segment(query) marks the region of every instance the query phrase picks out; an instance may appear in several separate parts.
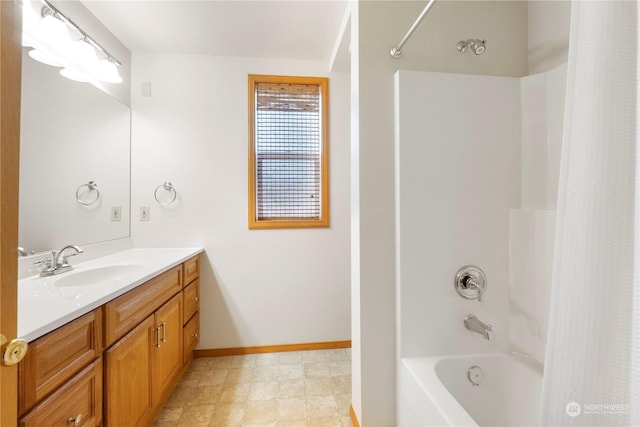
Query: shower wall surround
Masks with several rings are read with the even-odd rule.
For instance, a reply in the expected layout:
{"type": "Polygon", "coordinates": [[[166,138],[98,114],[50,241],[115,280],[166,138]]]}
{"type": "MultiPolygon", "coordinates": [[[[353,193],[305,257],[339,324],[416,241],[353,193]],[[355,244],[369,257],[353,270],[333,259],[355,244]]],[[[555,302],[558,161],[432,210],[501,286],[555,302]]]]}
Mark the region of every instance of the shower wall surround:
{"type": "Polygon", "coordinates": [[[567,68],[565,64],[543,73],[521,78],[522,160],[522,196],[521,209],[511,210],[509,218],[510,238],[509,279],[509,331],[511,350],[529,355],[542,365],[545,357],[555,230],[555,211],[557,202],[560,156],[562,140],[567,68]]]}
{"type": "Polygon", "coordinates": [[[516,78],[409,71],[398,71],[396,77],[396,253],[400,356],[429,356],[506,350],[508,346],[508,210],[520,206],[520,80],[516,78]],[[483,268],[489,281],[481,302],[461,298],[454,289],[454,277],[458,269],[468,263],[483,268]],[[488,341],[464,328],[462,319],[471,312],[483,321],[493,325],[494,337],[488,341]]]}
{"type": "Polygon", "coordinates": [[[515,78],[402,71],[396,72],[396,239],[398,326],[399,357],[428,356],[496,351],[514,351],[529,354],[540,363],[544,361],[555,220],[555,206],[562,128],[566,66],[562,66],[546,73],[522,78],[515,78]],[[488,285],[481,302],[461,298],[454,289],[453,281],[457,268],[467,264],[477,265],[487,273],[488,285]],[[462,319],[471,312],[493,326],[494,337],[488,341],[464,328],[462,319]]]}

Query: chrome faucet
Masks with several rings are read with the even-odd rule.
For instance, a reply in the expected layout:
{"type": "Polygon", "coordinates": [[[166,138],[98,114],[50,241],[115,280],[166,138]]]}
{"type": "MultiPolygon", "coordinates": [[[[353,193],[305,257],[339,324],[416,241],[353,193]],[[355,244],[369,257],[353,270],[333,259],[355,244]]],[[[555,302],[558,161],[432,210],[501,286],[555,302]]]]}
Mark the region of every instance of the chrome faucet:
{"type": "Polygon", "coordinates": [[[484,323],[477,318],[474,314],[468,314],[464,319],[464,324],[467,329],[482,334],[486,340],[490,340],[490,332],[492,332],[492,326],[484,323]]]}
{"type": "Polygon", "coordinates": [[[41,271],[40,276],[44,277],[58,274],[69,271],[73,268],[68,262],[68,258],[84,252],[81,248],[75,245],[67,245],[57,252],[52,250],[52,257],[36,262],[36,264],[44,264],[45,268],[41,271]],[[70,249],[74,250],[76,252],[69,254],[65,254],[63,253],[70,249]],[[59,259],[62,255],[62,260],[59,259]]]}

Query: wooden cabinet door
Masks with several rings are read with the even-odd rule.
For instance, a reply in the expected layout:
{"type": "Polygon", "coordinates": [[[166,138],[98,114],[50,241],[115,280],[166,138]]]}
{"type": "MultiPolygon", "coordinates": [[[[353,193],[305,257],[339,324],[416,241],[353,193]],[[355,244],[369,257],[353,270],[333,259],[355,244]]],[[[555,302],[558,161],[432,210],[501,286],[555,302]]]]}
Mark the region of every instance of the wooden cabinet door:
{"type": "Polygon", "coordinates": [[[20,420],[19,427],[71,427],[75,426],[90,427],[102,426],[102,407],[103,385],[102,381],[103,369],[102,359],[98,358],[52,394],[37,405],[25,416],[20,420]]]}
{"type": "Polygon", "coordinates": [[[182,293],[179,293],[156,311],[155,316],[155,346],[152,353],[152,376],[151,380],[153,401],[154,405],[159,405],[166,400],[174,385],[175,381],[183,366],[182,293]]]}
{"type": "Polygon", "coordinates": [[[195,313],[199,311],[199,300],[200,290],[199,280],[196,280],[185,288],[183,292],[183,323],[186,324],[191,318],[195,313]]]}
{"type": "Polygon", "coordinates": [[[141,426],[151,422],[148,418],[152,415],[153,403],[151,393],[151,373],[152,341],[155,337],[154,317],[152,314],[105,352],[106,365],[105,374],[105,402],[106,426],[113,427],[141,426]]]}

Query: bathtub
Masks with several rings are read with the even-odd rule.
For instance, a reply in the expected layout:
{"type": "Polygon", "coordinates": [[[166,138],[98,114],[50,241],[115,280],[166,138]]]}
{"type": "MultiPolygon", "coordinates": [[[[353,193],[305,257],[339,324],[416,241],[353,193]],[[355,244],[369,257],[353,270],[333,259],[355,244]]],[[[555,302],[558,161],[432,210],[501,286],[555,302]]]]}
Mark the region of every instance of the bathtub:
{"type": "Polygon", "coordinates": [[[471,355],[439,357],[407,358],[403,359],[398,373],[398,427],[437,426],[534,426],[538,424],[539,405],[542,382],[542,372],[526,358],[496,353],[471,355]],[[475,368],[470,376],[481,384],[475,386],[469,378],[469,369],[474,366],[480,367],[481,373],[475,368]]]}

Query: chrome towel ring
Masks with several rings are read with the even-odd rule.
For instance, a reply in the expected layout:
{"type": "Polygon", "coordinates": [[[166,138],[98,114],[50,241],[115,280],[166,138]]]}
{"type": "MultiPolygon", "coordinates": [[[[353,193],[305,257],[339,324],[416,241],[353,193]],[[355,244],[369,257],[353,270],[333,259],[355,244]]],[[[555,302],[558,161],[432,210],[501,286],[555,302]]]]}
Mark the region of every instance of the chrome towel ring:
{"type": "Polygon", "coordinates": [[[154,192],[154,198],[160,205],[165,206],[172,204],[177,198],[177,193],[174,187],[171,182],[166,181],[157,187],[154,192]],[[172,193],[171,200],[161,201],[159,197],[159,189],[163,189],[167,192],[172,193]]]}
{"type": "Polygon", "coordinates": [[[78,187],[76,191],[76,198],[79,203],[86,206],[93,205],[98,201],[100,197],[100,193],[97,187],[97,183],[94,181],[89,181],[89,182],[78,187]],[[88,202],[81,200],[80,195],[81,190],[86,186],[86,190],[83,192],[90,192],[95,191],[96,193],[95,197],[92,201],[88,202]]]}

